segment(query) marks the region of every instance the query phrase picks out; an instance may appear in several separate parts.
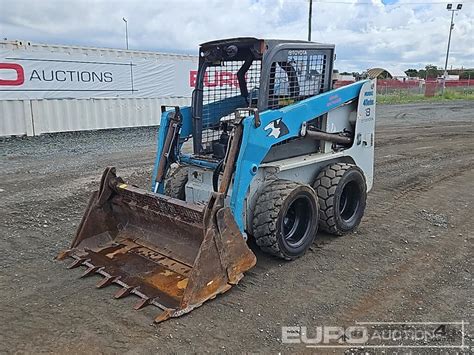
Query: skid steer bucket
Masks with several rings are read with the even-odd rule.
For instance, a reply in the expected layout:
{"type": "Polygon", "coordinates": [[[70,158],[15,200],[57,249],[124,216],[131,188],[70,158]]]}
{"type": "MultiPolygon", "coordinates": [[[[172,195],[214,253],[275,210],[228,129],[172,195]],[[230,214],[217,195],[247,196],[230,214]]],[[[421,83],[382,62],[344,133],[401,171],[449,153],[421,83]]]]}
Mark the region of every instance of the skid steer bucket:
{"type": "Polygon", "coordinates": [[[82,266],[86,268],[82,276],[97,275],[103,276],[96,286],[100,288],[114,284],[119,286],[116,298],[134,295],[139,297],[136,310],[151,304],[162,310],[154,320],[158,322],[187,313],[218,294],[226,291],[243,277],[243,273],[255,265],[256,258],[243,239],[229,208],[223,206],[223,194],[214,192],[207,206],[194,205],[162,195],[153,193],[125,184],[122,179],[116,176],[114,168],[107,168],[102,177],[100,189],[93,194],[70,249],[60,252],[57,259],[74,258],[70,268],[82,266]]]}

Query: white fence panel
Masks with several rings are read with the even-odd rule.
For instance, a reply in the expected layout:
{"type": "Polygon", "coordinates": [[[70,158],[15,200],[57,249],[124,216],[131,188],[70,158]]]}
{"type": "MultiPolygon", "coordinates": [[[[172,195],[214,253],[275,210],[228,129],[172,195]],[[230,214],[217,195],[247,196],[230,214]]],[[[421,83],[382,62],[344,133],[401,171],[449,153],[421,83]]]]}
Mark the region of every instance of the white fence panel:
{"type": "Polygon", "coordinates": [[[7,101],[0,100],[0,136],[17,135],[33,135],[34,133],[32,117],[31,104],[29,100],[5,100],[7,101]]]}
{"type": "Polygon", "coordinates": [[[190,104],[190,98],[175,98],[165,97],[163,98],[125,98],[103,99],[69,99],[47,100],[0,100],[0,136],[17,135],[36,135],[48,133],[103,129],[160,125],[161,105],[172,105],[185,106],[190,104]]]}

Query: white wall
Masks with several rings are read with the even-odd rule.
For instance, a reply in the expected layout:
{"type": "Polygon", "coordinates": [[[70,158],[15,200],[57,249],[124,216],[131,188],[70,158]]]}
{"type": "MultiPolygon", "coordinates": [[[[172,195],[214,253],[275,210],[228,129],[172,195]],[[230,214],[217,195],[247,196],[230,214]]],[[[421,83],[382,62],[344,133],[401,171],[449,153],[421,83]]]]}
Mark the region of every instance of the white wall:
{"type": "Polygon", "coordinates": [[[37,100],[0,100],[0,136],[21,135],[39,135],[43,133],[49,133],[88,130],[159,125],[161,114],[161,105],[171,105],[186,106],[190,104],[190,98],[181,98],[164,97],[160,98],[125,98],[103,99],[99,98],[87,99],[59,99],[37,100]]]}
{"type": "Polygon", "coordinates": [[[0,136],[13,135],[33,135],[33,127],[31,109],[31,102],[28,100],[13,100],[11,101],[0,101],[0,136]]]}

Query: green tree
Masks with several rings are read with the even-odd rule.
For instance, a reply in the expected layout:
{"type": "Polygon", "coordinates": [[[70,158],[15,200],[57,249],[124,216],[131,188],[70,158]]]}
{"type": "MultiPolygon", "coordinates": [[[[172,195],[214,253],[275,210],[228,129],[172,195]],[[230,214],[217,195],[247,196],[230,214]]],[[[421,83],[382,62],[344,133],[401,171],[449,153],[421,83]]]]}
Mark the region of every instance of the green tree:
{"type": "Polygon", "coordinates": [[[417,69],[409,69],[405,71],[405,74],[409,77],[418,77],[419,75],[419,73],[417,69]]]}
{"type": "Polygon", "coordinates": [[[352,74],[357,81],[361,80],[363,77],[363,73],[355,72],[350,73],[352,74]]]}
{"type": "Polygon", "coordinates": [[[464,72],[460,74],[460,79],[474,79],[474,70],[468,70],[464,71],[464,72]]]}
{"type": "Polygon", "coordinates": [[[438,76],[438,70],[437,66],[430,64],[429,64],[425,66],[425,74],[426,78],[431,79],[436,79],[438,76]]]}

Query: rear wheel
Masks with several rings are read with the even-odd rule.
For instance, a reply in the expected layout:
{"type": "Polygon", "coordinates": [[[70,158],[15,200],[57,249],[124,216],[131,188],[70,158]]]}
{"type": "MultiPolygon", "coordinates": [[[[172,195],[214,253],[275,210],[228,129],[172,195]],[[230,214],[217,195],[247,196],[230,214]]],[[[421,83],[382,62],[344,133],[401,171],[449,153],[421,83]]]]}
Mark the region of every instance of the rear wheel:
{"type": "Polygon", "coordinates": [[[175,169],[170,169],[165,182],[165,194],[170,197],[185,201],[185,187],[188,180],[188,171],[187,167],[178,165],[175,169]]]}
{"type": "Polygon", "coordinates": [[[257,245],[265,252],[288,260],[292,260],[303,255],[313,242],[316,235],[318,224],[318,210],[317,197],[314,191],[310,186],[285,180],[277,180],[265,186],[257,199],[253,222],[253,232],[257,245]]]}
{"type": "Polygon", "coordinates": [[[360,222],[363,216],[366,204],[366,184],[364,176],[361,170],[355,165],[343,163],[335,163],[324,168],[319,174],[314,185],[319,201],[320,213],[319,217],[320,221],[320,227],[327,232],[337,235],[342,235],[350,232],[356,229],[360,222]]]}

